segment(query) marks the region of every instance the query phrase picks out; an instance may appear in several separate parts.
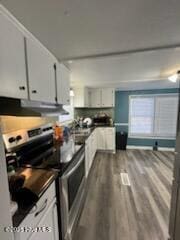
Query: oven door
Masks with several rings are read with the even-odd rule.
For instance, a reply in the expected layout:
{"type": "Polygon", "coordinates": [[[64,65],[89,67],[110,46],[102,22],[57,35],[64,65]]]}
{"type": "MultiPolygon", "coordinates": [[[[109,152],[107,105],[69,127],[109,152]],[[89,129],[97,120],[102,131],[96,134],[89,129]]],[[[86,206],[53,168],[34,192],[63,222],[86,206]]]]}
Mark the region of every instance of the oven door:
{"type": "Polygon", "coordinates": [[[85,149],[83,148],[71,165],[62,176],[61,179],[61,212],[62,232],[63,240],[65,239],[67,240],[71,239],[77,223],[80,214],[82,209],[85,196],[85,149]]]}

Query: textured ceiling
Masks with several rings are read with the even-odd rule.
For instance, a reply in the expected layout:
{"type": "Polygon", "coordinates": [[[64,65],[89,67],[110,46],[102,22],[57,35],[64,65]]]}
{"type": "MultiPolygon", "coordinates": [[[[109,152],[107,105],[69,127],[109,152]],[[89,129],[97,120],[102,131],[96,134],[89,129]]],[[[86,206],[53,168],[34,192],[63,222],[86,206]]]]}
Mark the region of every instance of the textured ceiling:
{"type": "Polygon", "coordinates": [[[72,85],[81,85],[93,87],[98,86],[112,86],[126,88],[130,89],[131,88],[156,88],[176,87],[177,85],[167,80],[169,75],[175,73],[177,69],[180,69],[180,48],[172,49],[139,53],[130,54],[121,56],[102,58],[73,61],[70,66],[72,73],[72,85]]]}
{"type": "MultiPolygon", "coordinates": [[[[1,0],[0,2],[29,30],[60,60],[72,59],[81,57],[121,52],[139,49],[148,49],[166,46],[180,46],[180,13],[179,15],[180,4],[179,0],[116,0],[14,0],[1,0]]],[[[141,81],[145,87],[172,87],[171,83],[167,81],[168,74],[174,72],[180,68],[180,49],[172,49],[125,55],[118,57],[112,57],[93,59],[87,59],[79,61],[74,61],[70,66],[72,74],[72,85],[83,85],[96,86],[103,85],[108,86],[112,85],[118,87],[127,88],[142,87],[141,81]]]]}
{"type": "Polygon", "coordinates": [[[108,0],[12,0],[1,0],[2,4],[8,8],[35,36],[60,59],[72,58],[76,57],[113,52],[126,51],[132,49],[138,49],[168,45],[180,44],[180,13],[179,15],[180,4],[179,0],[108,0]]]}

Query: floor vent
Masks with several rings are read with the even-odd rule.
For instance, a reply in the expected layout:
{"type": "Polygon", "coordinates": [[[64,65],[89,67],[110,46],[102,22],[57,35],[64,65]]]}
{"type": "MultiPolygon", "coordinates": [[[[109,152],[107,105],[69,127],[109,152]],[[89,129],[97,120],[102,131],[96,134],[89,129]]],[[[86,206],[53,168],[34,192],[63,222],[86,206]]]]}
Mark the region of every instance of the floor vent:
{"type": "Polygon", "coordinates": [[[129,177],[127,173],[122,173],[120,174],[121,176],[121,180],[123,185],[130,186],[131,185],[130,182],[129,177]]]}

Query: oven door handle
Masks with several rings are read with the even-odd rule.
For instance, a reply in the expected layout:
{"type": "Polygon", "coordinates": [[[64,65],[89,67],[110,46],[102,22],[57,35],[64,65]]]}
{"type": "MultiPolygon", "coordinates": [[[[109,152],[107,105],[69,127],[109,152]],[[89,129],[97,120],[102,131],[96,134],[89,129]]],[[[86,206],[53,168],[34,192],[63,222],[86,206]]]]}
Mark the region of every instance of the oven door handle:
{"type": "Polygon", "coordinates": [[[66,179],[67,178],[74,173],[79,166],[81,164],[85,157],[85,156],[84,152],[83,154],[78,162],[73,168],[68,171],[67,170],[67,174],[66,172],[62,177],[62,179],[66,179]]]}

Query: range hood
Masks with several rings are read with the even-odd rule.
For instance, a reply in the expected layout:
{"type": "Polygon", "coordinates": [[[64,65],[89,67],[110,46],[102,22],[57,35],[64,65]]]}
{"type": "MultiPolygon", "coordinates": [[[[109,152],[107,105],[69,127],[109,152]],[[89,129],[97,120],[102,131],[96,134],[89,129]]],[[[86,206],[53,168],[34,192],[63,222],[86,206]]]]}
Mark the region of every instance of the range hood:
{"type": "Polygon", "coordinates": [[[61,104],[57,104],[47,103],[35,101],[21,100],[21,107],[41,114],[41,116],[51,116],[64,115],[68,115],[69,113],[63,109],[63,105],[61,104]]]}
{"type": "Polygon", "coordinates": [[[10,98],[0,97],[0,115],[4,115],[23,116],[43,116],[41,117],[48,116],[53,116],[64,115],[68,115],[69,113],[63,109],[63,105],[62,104],[58,104],[46,103],[37,101],[23,100],[10,98]]]}

